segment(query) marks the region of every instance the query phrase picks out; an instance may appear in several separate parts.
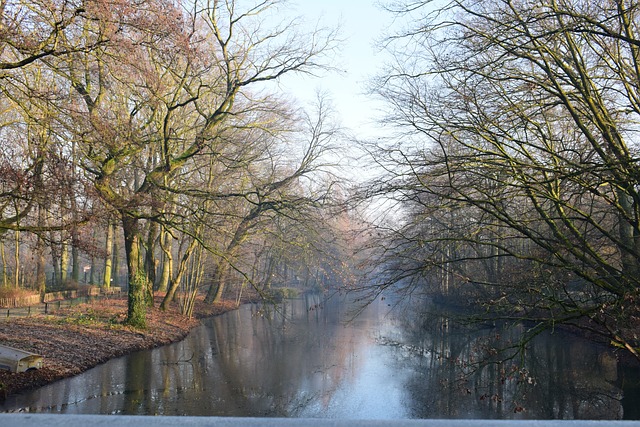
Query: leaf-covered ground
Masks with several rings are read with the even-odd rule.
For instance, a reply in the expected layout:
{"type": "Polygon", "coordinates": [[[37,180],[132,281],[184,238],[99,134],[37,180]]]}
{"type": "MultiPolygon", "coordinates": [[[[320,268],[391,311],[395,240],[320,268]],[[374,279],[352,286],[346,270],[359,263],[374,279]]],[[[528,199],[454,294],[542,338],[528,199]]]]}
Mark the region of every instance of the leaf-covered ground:
{"type": "Polygon", "coordinates": [[[41,315],[25,318],[13,318],[0,320],[0,344],[39,354],[45,357],[43,369],[22,373],[13,373],[0,369],[0,400],[11,394],[45,385],[60,379],[78,374],[105,361],[137,350],[153,348],[181,340],[191,329],[200,324],[199,318],[214,316],[235,309],[235,304],[227,301],[214,305],[196,304],[195,313],[196,318],[187,318],[174,309],[165,312],[155,308],[148,309],[147,318],[147,329],[139,330],[128,327],[123,324],[126,313],[126,298],[117,298],[97,301],[64,309],[49,315],[41,315]]]}

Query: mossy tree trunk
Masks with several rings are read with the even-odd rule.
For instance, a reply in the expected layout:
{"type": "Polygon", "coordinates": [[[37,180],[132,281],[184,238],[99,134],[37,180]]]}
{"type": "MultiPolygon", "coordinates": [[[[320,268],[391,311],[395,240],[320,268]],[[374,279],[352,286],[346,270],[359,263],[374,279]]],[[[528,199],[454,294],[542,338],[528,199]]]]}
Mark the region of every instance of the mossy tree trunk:
{"type": "Polygon", "coordinates": [[[129,278],[128,295],[128,309],[126,323],[131,326],[142,329],[146,328],[146,311],[147,303],[146,299],[147,283],[147,277],[143,269],[140,264],[140,243],[139,224],[140,220],[125,212],[122,215],[122,219],[127,265],[129,278]]]}
{"type": "Polygon", "coordinates": [[[114,231],[113,226],[111,222],[109,222],[106,227],[107,231],[105,245],[105,258],[104,265],[103,288],[108,288],[111,286],[112,274],[113,258],[114,236],[114,231]]]}

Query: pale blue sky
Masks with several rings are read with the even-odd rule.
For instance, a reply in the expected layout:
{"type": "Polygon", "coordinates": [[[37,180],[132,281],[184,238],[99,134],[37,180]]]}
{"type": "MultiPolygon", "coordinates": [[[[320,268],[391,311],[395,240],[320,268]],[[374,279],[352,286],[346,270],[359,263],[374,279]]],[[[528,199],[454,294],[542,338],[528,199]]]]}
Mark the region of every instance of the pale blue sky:
{"type": "Polygon", "coordinates": [[[299,0],[291,3],[293,7],[292,14],[301,16],[310,25],[314,25],[319,21],[321,26],[333,27],[339,24],[341,27],[340,38],[344,40],[338,56],[332,65],[343,71],[327,73],[319,78],[308,77],[286,78],[280,86],[303,102],[314,100],[316,89],[327,93],[332,101],[343,126],[349,128],[361,137],[374,136],[373,124],[377,113],[375,102],[365,94],[367,82],[381,67],[383,62],[382,55],[374,44],[375,40],[380,38],[392,19],[389,13],[382,10],[375,0],[299,0]]]}

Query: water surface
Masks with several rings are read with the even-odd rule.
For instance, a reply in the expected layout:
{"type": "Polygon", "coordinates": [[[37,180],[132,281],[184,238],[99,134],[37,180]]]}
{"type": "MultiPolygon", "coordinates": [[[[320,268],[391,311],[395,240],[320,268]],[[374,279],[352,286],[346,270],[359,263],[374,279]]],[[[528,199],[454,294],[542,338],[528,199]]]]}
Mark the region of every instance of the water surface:
{"type": "Polygon", "coordinates": [[[567,418],[616,419],[634,416],[635,388],[628,372],[620,368],[614,353],[571,335],[558,333],[540,335],[528,350],[509,360],[499,350],[514,345],[524,326],[506,329],[495,326],[471,329],[439,316],[416,315],[425,311],[425,306],[412,304],[396,307],[387,300],[379,299],[354,318],[354,305],[337,296],[327,300],[319,295],[309,295],[276,307],[265,305],[245,305],[238,310],[208,320],[181,342],[153,350],[135,353],[106,363],[75,377],[63,380],[34,391],[11,397],[0,406],[0,411],[54,412],[77,414],[122,414],[265,417],[317,417],[350,419],[409,418],[567,418]],[[492,357],[495,363],[485,364],[486,357],[492,357]]]}

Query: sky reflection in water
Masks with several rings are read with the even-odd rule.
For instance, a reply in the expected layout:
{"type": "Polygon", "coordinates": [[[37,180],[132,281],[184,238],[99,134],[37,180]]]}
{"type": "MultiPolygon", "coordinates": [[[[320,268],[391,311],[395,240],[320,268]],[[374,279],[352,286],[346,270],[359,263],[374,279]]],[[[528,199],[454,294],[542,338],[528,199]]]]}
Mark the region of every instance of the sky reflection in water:
{"type": "Polygon", "coordinates": [[[278,311],[269,306],[247,305],[236,311],[211,319],[180,343],[113,360],[76,377],[64,380],[26,394],[11,397],[0,407],[1,411],[57,412],[79,414],[111,414],[346,418],[361,419],[403,418],[573,418],[614,419],[623,417],[621,382],[624,371],[620,369],[613,353],[572,336],[557,333],[539,336],[523,358],[479,367],[476,363],[495,349],[515,343],[518,328],[507,330],[488,328],[474,331],[438,316],[415,315],[425,307],[406,306],[392,310],[387,300],[375,302],[359,316],[351,320],[353,307],[336,297],[326,301],[316,294],[285,303],[278,311]]]}

